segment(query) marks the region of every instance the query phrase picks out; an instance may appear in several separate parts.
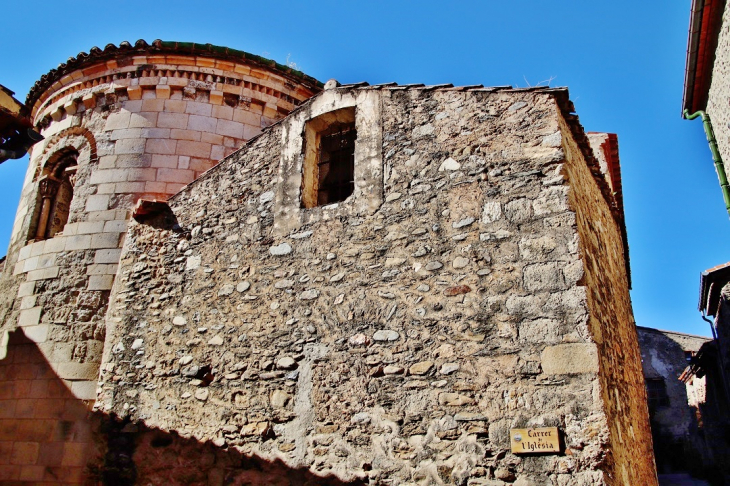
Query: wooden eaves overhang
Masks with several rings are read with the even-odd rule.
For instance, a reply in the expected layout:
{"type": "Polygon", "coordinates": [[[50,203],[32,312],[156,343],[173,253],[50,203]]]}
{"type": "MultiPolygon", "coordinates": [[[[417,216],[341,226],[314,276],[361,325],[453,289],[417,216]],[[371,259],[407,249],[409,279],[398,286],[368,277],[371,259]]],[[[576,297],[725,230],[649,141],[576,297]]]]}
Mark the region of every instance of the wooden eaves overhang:
{"type": "Polygon", "coordinates": [[[682,111],[687,110],[691,113],[706,109],[719,34],[722,24],[722,16],[725,8],[726,0],[692,0],[690,18],[683,98],[682,111]]]}
{"type": "Polygon", "coordinates": [[[724,286],[730,282],[730,262],[708,269],[701,273],[700,284],[700,291],[698,308],[704,315],[715,316],[718,310],[722,290],[724,286]]]}
{"type": "Polygon", "coordinates": [[[31,127],[28,115],[28,110],[21,102],[14,98],[14,92],[4,86],[0,85],[0,137],[7,138],[12,130],[13,131],[31,127]]]}

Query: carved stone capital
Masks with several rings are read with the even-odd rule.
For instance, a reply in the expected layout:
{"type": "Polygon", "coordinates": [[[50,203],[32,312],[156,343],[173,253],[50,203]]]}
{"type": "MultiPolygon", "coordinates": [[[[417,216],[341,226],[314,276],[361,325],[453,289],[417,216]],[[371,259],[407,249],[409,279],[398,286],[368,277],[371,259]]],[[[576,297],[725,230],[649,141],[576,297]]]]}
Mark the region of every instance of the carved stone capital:
{"type": "Polygon", "coordinates": [[[55,197],[59,187],[59,182],[48,178],[44,178],[39,181],[39,191],[43,199],[55,197]]]}

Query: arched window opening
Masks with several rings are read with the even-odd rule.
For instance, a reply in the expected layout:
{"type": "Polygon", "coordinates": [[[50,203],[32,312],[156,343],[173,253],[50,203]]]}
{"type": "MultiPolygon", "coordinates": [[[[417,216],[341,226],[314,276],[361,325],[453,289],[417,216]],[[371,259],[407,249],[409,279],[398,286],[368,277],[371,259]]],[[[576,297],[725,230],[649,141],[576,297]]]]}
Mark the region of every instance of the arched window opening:
{"type": "Polygon", "coordinates": [[[76,176],[78,154],[74,152],[61,155],[54,163],[47,164],[39,180],[39,187],[40,209],[35,227],[35,231],[31,233],[31,238],[38,240],[50,238],[62,231],[69,218],[71,204],[76,176]]]}

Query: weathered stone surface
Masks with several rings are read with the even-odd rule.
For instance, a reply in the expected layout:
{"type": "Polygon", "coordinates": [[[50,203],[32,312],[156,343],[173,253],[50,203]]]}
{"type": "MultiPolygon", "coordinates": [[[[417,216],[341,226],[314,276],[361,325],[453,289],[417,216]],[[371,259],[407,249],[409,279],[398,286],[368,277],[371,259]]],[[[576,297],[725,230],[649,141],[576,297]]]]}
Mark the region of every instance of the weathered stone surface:
{"type": "Polygon", "coordinates": [[[380,330],[375,332],[373,336],[373,340],[378,341],[394,341],[398,340],[400,336],[398,332],[393,330],[380,330]]]}
{"type": "Polygon", "coordinates": [[[467,217],[467,218],[462,219],[453,223],[452,226],[455,229],[457,229],[469,226],[475,222],[475,218],[471,217],[467,217]]]}
{"type": "Polygon", "coordinates": [[[445,296],[454,296],[469,293],[473,289],[467,285],[458,285],[460,286],[455,286],[447,288],[443,292],[445,296]]]}
{"type": "Polygon", "coordinates": [[[524,271],[524,285],[527,291],[531,291],[548,290],[552,291],[565,289],[565,281],[561,264],[557,262],[549,262],[525,266],[524,271]]]}
{"type": "Polygon", "coordinates": [[[558,131],[551,135],[545,136],[540,144],[551,147],[560,147],[562,142],[562,132],[558,131]]]}
{"type": "Polygon", "coordinates": [[[383,373],[387,375],[400,374],[404,372],[404,368],[400,366],[396,365],[388,365],[383,368],[383,373]]]}
{"type": "Polygon", "coordinates": [[[441,366],[440,373],[446,375],[452,374],[460,368],[460,365],[457,363],[446,363],[441,366]]]}
{"type": "Polygon", "coordinates": [[[508,220],[515,223],[520,223],[528,221],[532,216],[532,203],[527,199],[521,198],[509,202],[505,207],[504,212],[508,220]]]}
{"type": "Polygon", "coordinates": [[[274,285],[274,287],[278,289],[283,289],[290,288],[294,286],[295,281],[290,279],[284,279],[277,281],[274,285]]]}
{"type": "Polygon", "coordinates": [[[456,269],[460,269],[464,268],[468,266],[470,262],[468,258],[460,257],[456,257],[452,263],[453,268],[456,269]]]}
{"type": "Polygon", "coordinates": [[[412,365],[409,369],[410,374],[415,375],[425,375],[433,368],[434,364],[432,361],[423,361],[412,365]]]}
{"type": "Polygon", "coordinates": [[[243,426],[240,432],[241,436],[264,436],[270,429],[270,424],[265,421],[263,422],[256,422],[247,424],[243,426]]]}
{"type": "Polygon", "coordinates": [[[191,256],[187,258],[186,263],[186,270],[194,270],[200,267],[201,263],[201,257],[199,256],[191,256]]]}
{"type": "Polygon", "coordinates": [[[486,417],[480,413],[474,412],[457,412],[454,416],[454,420],[459,421],[475,421],[486,420],[486,417]]]}
{"type": "Polygon", "coordinates": [[[398,258],[393,257],[386,259],[385,267],[386,266],[397,266],[402,264],[407,260],[404,258],[398,258]]]}
{"type": "Polygon", "coordinates": [[[366,346],[370,344],[370,339],[367,335],[362,333],[358,333],[358,334],[351,336],[348,341],[352,346],[366,346]]]}
{"type": "Polygon", "coordinates": [[[284,408],[288,404],[292,397],[286,392],[282,390],[275,390],[271,393],[270,400],[271,406],[277,408],[284,408]]]}
{"type": "Polygon", "coordinates": [[[314,233],[311,231],[303,231],[303,232],[292,234],[290,237],[293,239],[302,239],[309,238],[314,233]]]}
{"type": "Polygon", "coordinates": [[[230,284],[226,284],[221,287],[218,292],[218,296],[227,296],[232,294],[235,289],[234,285],[230,284]]]}
{"type": "Polygon", "coordinates": [[[277,368],[281,369],[288,370],[295,368],[297,365],[296,360],[290,357],[284,357],[280,359],[279,359],[276,364],[277,368]]]}
{"type": "Polygon", "coordinates": [[[275,196],[275,192],[273,191],[267,191],[263,193],[262,193],[260,197],[259,196],[259,201],[262,205],[263,204],[267,203],[273,200],[275,196]]]}
{"type": "Polygon", "coordinates": [[[299,294],[299,299],[302,300],[312,300],[316,299],[319,295],[319,291],[315,289],[311,289],[304,291],[299,294]]]}
{"type": "Polygon", "coordinates": [[[218,335],[209,340],[207,344],[215,346],[220,346],[224,344],[224,340],[222,336],[218,335]]]}
{"type": "Polygon", "coordinates": [[[364,412],[360,412],[352,416],[351,420],[351,423],[356,424],[365,424],[370,423],[371,419],[370,415],[368,413],[364,412]]]}
{"type": "Polygon", "coordinates": [[[598,373],[598,360],[596,346],[593,344],[570,343],[546,347],[542,352],[541,357],[541,363],[543,371],[549,375],[593,373],[598,373]]]}
{"type": "Polygon", "coordinates": [[[439,172],[448,171],[454,171],[460,169],[461,165],[457,161],[450,157],[443,161],[439,167],[439,172]]]}
{"type": "Polygon", "coordinates": [[[269,250],[269,254],[276,256],[282,256],[290,254],[292,251],[292,246],[285,242],[275,246],[272,246],[269,250]]]}
{"type": "Polygon", "coordinates": [[[436,261],[432,261],[425,265],[425,270],[432,271],[437,270],[443,267],[443,263],[436,261]]]}
{"type": "Polygon", "coordinates": [[[443,405],[454,406],[458,406],[471,405],[475,403],[474,399],[468,396],[463,395],[455,393],[440,393],[438,398],[439,404],[443,405]]]}

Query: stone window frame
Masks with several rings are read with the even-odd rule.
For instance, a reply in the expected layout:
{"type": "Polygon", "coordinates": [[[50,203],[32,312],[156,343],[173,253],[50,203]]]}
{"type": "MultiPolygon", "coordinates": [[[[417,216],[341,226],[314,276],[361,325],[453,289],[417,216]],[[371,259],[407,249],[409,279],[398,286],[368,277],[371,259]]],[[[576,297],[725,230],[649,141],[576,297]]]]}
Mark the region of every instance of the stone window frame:
{"type": "MultiPolygon", "coordinates": [[[[31,154],[31,166],[35,167],[32,178],[34,186],[34,198],[26,218],[24,234],[26,244],[49,239],[63,234],[63,229],[49,237],[37,238],[38,230],[43,208],[44,191],[49,189],[44,187],[44,181],[56,168],[57,164],[70,155],[75,156],[76,170],[70,179],[73,200],[77,197],[76,178],[78,172],[96,160],[96,145],[93,136],[86,130],[80,127],[73,127],[55,135],[36,145],[32,150],[40,150],[40,155],[31,154]]],[[[74,212],[70,206],[66,224],[70,223],[74,212]]],[[[48,216],[50,222],[51,215],[48,216]]]]}
{"type": "Polygon", "coordinates": [[[29,234],[30,239],[37,241],[53,238],[56,234],[61,233],[70,216],[70,207],[74,192],[79,155],[78,151],[72,148],[57,151],[46,163],[38,180],[37,206],[39,210],[31,225],[31,230],[29,234]],[[68,202],[68,208],[62,213],[61,222],[54,224],[54,220],[58,219],[60,198],[65,190],[71,193],[68,202]]]}
{"type": "Polygon", "coordinates": [[[656,412],[656,410],[670,406],[670,400],[666,388],[666,381],[662,378],[646,378],[645,381],[646,384],[647,400],[650,412],[656,412]]]}
{"type": "MultiPolygon", "coordinates": [[[[306,122],[304,138],[304,157],[302,174],[303,180],[302,185],[301,202],[302,208],[309,209],[344,201],[353,194],[355,188],[348,185],[347,197],[338,198],[336,194],[330,203],[329,190],[329,185],[325,183],[323,188],[323,165],[330,166],[325,175],[333,174],[334,178],[353,172],[353,185],[354,183],[354,147],[356,140],[356,131],[355,127],[356,107],[349,107],[325,113],[306,122]],[[337,143],[341,148],[344,143],[347,150],[339,150],[331,161],[325,146],[327,137],[337,137],[337,143]],[[320,202],[323,197],[327,198],[327,202],[320,202]]],[[[343,185],[341,180],[337,185],[343,185]]]]}
{"type": "Polygon", "coordinates": [[[279,236],[285,236],[308,224],[348,216],[363,216],[372,214],[383,204],[383,172],[381,104],[380,93],[373,90],[348,90],[344,88],[334,88],[323,92],[300,111],[294,113],[282,123],[282,146],[274,211],[274,233],[279,236]],[[355,126],[357,133],[354,155],[354,192],[346,200],[332,204],[307,208],[301,207],[304,156],[303,152],[306,123],[324,114],[351,107],[355,107],[355,126]]]}

